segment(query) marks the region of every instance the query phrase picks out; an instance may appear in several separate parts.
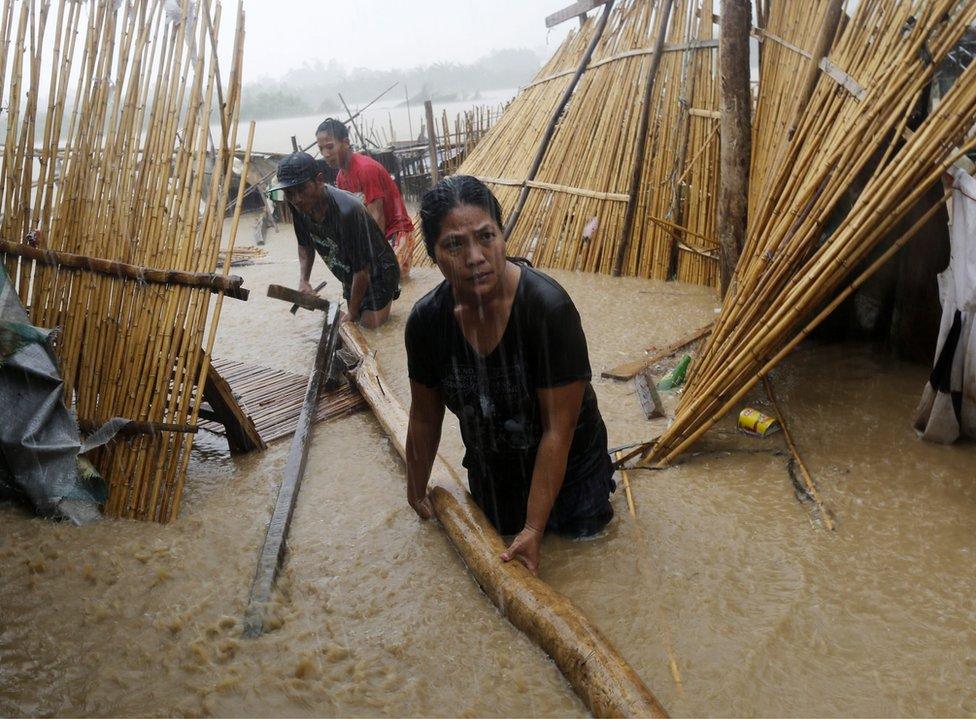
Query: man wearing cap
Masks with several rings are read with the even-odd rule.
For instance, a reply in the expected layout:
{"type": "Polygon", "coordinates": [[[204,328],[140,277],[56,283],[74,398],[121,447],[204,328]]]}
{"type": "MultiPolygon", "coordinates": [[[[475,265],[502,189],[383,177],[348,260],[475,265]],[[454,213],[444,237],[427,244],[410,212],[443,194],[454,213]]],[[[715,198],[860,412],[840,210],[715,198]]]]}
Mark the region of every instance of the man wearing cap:
{"type": "Polygon", "coordinates": [[[409,274],[413,234],[413,226],[400,192],[387,170],[380,163],[365,155],[353,152],[350,146],[348,130],[343,122],[329,117],[319,125],[316,131],[316,140],[322,156],[331,167],[338,170],[336,184],[339,188],[360,196],[369,211],[394,249],[399,262],[402,276],[406,278],[409,274]]]}
{"type": "Polygon", "coordinates": [[[388,319],[393,300],[399,297],[400,274],[396,256],[379,227],[361,202],[352,194],[328,185],[312,157],[305,152],[295,152],[281,159],[277,169],[277,183],[271,191],[282,189],[292,208],[300,266],[299,292],[313,292],[309,280],[316,250],[343,287],[343,296],[347,302],[349,319],[369,328],[378,327],[388,319]]]}

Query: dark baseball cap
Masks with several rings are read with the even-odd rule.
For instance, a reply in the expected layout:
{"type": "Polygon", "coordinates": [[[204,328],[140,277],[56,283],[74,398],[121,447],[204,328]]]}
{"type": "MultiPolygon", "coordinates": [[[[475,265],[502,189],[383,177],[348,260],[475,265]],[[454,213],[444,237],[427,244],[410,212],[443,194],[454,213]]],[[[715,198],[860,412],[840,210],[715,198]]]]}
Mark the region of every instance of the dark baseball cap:
{"type": "Polygon", "coordinates": [[[316,178],[320,171],[314,159],[307,152],[295,152],[284,157],[279,161],[276,172],[277,182],[273,187],[269,188],[268,192],[276,191],[303,184],[308,181],[316,178]]]}

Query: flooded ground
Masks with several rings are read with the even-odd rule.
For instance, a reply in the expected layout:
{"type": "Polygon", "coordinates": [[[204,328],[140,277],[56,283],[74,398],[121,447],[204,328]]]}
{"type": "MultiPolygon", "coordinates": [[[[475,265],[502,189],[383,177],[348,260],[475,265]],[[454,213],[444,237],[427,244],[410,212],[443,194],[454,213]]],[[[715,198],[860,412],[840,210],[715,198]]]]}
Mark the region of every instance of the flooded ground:
{"type": "MultiPolygon", "coordinates": [[[[167,527],[118,520],[80,529],[33,519],[14,507],[0,504],[0,715],[580,715],[586,712],[548,658],[504,620],[481,594],[436,524],[421,524],[405,503],[404,469],[369,412],[317,427],[269,633],[258,640],[242,640],[240,620],[289,441],[279,441],[263,454],[231,459],[218,437],[202,437],[192,463],[182,515],[167,527]]],[[[976,445],[934,446],[917,441],[909,420],[928,372],[863,347],[805,345],[773,378],[800,449],[837,521],[837,532],[827,534],[792,493],[781,435],[757,440],[738,434],[727,419],[673,469],[631,473],[638,516],[630,517],[622,490],[613,499],[618,515],[603,538],[578,544],[551,537],[544,540],[542,577],[572,599],[602,629],[673,715],[970,715],[976,712],[974,529],[976,525],[976,445]]],[[[581,309],[594,371],[637,357],[644,345],[670,342],[714,318],[715,298],[706,288],[555,272],[581,309]]],[[[306,373],[322,318],[264,297],[269,281],[295,286],[298,270],[290,228],[269,236],[270,256],[240,270],[252,292],[251,302],[226,302],[216,355],[306,373]]],[[[435,270],[415,270],[387,326],[367,334],[398,396],[408,399],[401,331],[411,303],[439,280],[435,270]]],[[[655,429],[641,416],[631,383],[594,381],[613,446],[649,437],[655,429]]],[[[456,463],[460,455],[459,432],[448,417],[443,454],[456,463]]],[[[326,296],[339,288],[319,261],[312,282],[329,279],[326,296]]],[[[757,394],[748,403],[765,409],[757,394]]]]}

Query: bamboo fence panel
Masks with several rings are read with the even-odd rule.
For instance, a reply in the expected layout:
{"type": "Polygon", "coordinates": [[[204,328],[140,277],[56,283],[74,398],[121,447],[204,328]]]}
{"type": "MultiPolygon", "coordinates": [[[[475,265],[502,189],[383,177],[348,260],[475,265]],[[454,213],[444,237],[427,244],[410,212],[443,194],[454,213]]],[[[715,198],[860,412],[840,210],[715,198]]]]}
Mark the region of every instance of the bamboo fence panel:
{"type": "MultiPolygon", "coordinates": [[[[3,209],[0,236],[17,242],[29,236],[43,248],[153,268],[208,272],[216,266],[236,139],[243,44],[243,8],[238,6],[232,70],[226,87],[221,86],[212,27],[219,27],[220,0],[183,1],[177,11],[162,0],[81,3],[70,0],[4,0],[0,30],[5,49],[0,79],[4,107],[9,107],[0,174],[3,209]],[[220,120],[219,143],[207,153],[213,115],[220,120]],[[46,111],[38,111],[37,97],[47,95],[46,111]],[[41,83],[41,64],[52,71],[41,83]]],[[[203,338],[208,319],[213,328],[219,316],[220,296],[212,309],[209,289],[159,285],[72,268],[35,263],[8,253],[3,259],[35,324],[61,330],[56,348],[65,382],[65,398],[85,424],[98,424],[116,415],[137,421],[192,427],[197,419],[193,402],[203,381],[203,338]]],[[[167,522],[178,513],[192,433],[163,432],[109,445],[96,453],[95,463],[110,485],[106,514],[167,522]]]]}
{"type": "MultiPolygon", "coordinates": [[[[595,21],[589,19],[582,28],[571,33],[538,72],[532,82],[523,89],[474,148],[459,169],[460,173],[476,175],[485,181],[495,194],[505,215],[512,209],[520,191],[520,183],[527,174],[540,137],[571,79],[571,75],[589,42],[595,27],[595,21]]],[[[419,218],[414,217],[415,241],[414,264],[429,264],[421,234],[419,218]]]]}
{"type": "MultiPolygon", "coordinates": [[[[828,59],[848,77],[843,84],[821,72],[806,110],[797,120],[796,131],[773,168],[769,188],[751,213],[747,242],[719,319],[678,406],[674,421],[643,461],[671,462],[719,419],[810,330],[802,324],[839,289],[846,278],[935,182],[963,150],[976,146],[970,132],[976,107],[976,63],[970,66],[908,140],[902,141],[907,121],[938,65],[976,18],[976,0],[874,1],[860,4],[852,17],[841,25],[828,59]],[[855,179],[866,184],[851,209],[844,214],[842,198],[855,179]]],[[[787,12],[806,13],[806,4],[793,1],[787,12]]]]}
{"type": "MultiPolygon", "coordinates": [[[[527,200],[509,239],[509,254],[527,256],[538,266],[611,273],[619,243],[629,242],[623,274],[717,284],[715,200],[718,179],[717,86],[717,48],[712,21],[713,0],[674,0],[665,45],[650,96],[651,117],[637,196],[637,214],[628,238],[623,238],[643,94],[653,65],[652,53],[665,0],[623,0],[615,5],[609,21],[548,145],[536,178],[526,181],[530,161],[558,101],[591,38],[595,22],[591,17],[579,32],[569,37],[547,64],[511,104],[473,152],[455,171],[484,179],[498,197],[506,218],[523,186],[528,185],[527,200]]],[[[417,235],[415,262],[428,264],[416,221],[417,235]]]]}
{"type": "MultiPolygon", "coordinates": [[[[615,8],[549,144],[536,178],[540,182],[597,193],[627,196],[642,95],[651,61],[649,54],[629,55],[608,63],[609,58],[643,49],[649,46],[661,2],[621,2],[615,8]]],[[[578,195],[563,191],[531,187],[519,221],[509,239],[509,253],[528,257],[540,266],[610,272],[626,211],[626,201],[578,195]],[[586,226],[595,221],[596,229],[588,239],[583,236],[586,226]]]]}

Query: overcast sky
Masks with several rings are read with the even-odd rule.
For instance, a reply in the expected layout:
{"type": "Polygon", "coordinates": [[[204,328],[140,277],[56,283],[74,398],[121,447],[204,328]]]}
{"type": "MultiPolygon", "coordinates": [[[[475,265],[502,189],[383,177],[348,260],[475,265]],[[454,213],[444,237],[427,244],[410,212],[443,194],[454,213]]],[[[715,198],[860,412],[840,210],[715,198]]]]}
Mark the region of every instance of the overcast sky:
{"type": "MultiPolygon", "coordinates": [[[[548,14],[572,4],[571,0],[245,0],[246,26],[244,82],[266,77],[274,78],[307,61],[335,59],[348,68],[359,67],[386,69],[438,62],[470,62],[498,48],[527,47],[548,56],[576,23],[575,19],[547,31],[544,20],[548,14]]],[[[236,3],[225,2],[224,7],[222,41],[228,54],[233,38],[232,19],[236,3]]]]}

